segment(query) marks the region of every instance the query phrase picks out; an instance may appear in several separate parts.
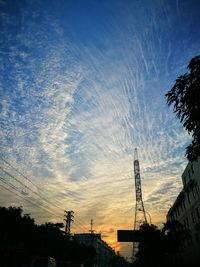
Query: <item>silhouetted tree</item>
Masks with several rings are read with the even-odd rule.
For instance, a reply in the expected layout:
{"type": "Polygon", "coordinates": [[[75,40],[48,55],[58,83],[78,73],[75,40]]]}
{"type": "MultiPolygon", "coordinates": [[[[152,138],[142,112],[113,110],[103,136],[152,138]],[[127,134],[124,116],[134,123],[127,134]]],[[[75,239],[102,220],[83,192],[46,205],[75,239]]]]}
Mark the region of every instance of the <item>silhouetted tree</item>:
{"type": "Polygon", "coordinates": [[[21,207],[15,208],[17,207],[10,207],[8,208],[0,207],[0,260],[3,262],[0,262],[0,266],[18,266],[21,261],[22,253],[26,254],[25,255],[24,260],[29,257],[29,253],[31,253],[31,248],[32,244],[30,241],[35,234],[36,226],[33,219],[27,214],[22,217],[22,212],[23,212],[21,207]]]}
{"type": "Polygon", "coordinates": [[[137,251],[136,257],[140,259],[140,264],[145,267],[146,266],[150,267],[151,266],[164,266],[163,263],[165,253],[166,249],[165,237],[163,233],[156,226],[152,224],[151,225],[147,224],[143,224],[140,226],[140,230],[142,234],[142,239],[138,246],[138,253],[137,251]]]}
{"type": "Polygon", "coordinates": [[[109,259],[108,266],[117,267],[132,267],[129,265],[131,264],[127,262],[123,257],[119,255],[117,255],[113,256],[110,260],[109,259]]]}
{"type": "Polygon", "coordinates": [[[21,207],[8,207],[10,208],[0,207],[0,267],[15,267],[22,266],[22,264],[28,264],[34,255],[43,255],[55,257],[61,265],[58,266],[66,266],[66,262],[69,261],[73,263],[87,263],[89,267],[95,255],[95,249],[78,243],[74,241],[69,241],[60,229],[64,225],[61,223],[47,223],[40,225],[36,225],[33,219],[28,214],[22,215],[23,211],[21,207]]]}
{"type": "Polygon", "coordinates": [[[174,85],[170,91],[166,95],[168,106],[173,104],[174,112],[188,132],[192,135],[193,139],[191,144],[186,148],[186,154],[187,158],[191,161],[196,160],[199,155],[200,157],[200,56],[195,56],[190,62],[188,66],[190,73],[187,73],[178,77],[174,85]]]}
{"type": "Polygon", "coordinates": [[[163,266],[161,267],[173,266],[173,259],[176,254],[181,251],[181,247],[184,239],[187,237],[188,233],[187,229],[180,222],[176,221],[172,221],[170,222],[166,222],[162,230],[159,230],[155,225],[143,224],[141,225],[140,230],[142,235],[142,239],[138,246],[138,251],[136,255],[140,262],[136,262],[133,266],[150,267],[163,266]]]}
{"type": "Polygon", "coordinates": [[[166,242],[167,240],[168,253],[174,254],[180,251],[183,240],[188,236],[188,231],[183,224],[176,220],[172,220],[174,221],[168,221],[165,223],[163,228],[162,231],[165,235],[167,237],[166,242]]]}

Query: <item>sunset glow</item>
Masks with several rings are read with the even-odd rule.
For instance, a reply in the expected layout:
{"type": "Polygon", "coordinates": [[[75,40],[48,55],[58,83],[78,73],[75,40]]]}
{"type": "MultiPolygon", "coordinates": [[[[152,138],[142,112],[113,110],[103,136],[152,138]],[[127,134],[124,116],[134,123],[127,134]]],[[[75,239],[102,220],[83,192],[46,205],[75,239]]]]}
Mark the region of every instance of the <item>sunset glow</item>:
{"type": "Polygon", "coordinates": [[[1,31],[0,46],[1,57],[0,61],[1,71],[0,77],[1,99],[0,206],[23,206],[24,213],[28,213],[40,224],[48,221],[63,222],[64,210],[74,210],[73,233],[87,232],[90,228],[90,220],[94,219],[94,232],[101,232],[103,239],[124,256],[130,257],[132,250],[131,244],[117,242],[117,229],[132,229],[134,222],[135,194],[133,167],[133,150],[137,147],[140,162],[144,205],[151,217],[152,223],[160,227],[166,219],[166,214],[181,188],[181,175],[187,163],[185,156],[185,148],[191,139],[166,103],[165,94],[172,86],[177,76],[185,72],[189,60],[200,52],[199,12],[200,2],[193,0],[173,1],[167,0],[143,1],[135,0],[97,1],[26,0],[22,1],[0,0],[1,31]]]}

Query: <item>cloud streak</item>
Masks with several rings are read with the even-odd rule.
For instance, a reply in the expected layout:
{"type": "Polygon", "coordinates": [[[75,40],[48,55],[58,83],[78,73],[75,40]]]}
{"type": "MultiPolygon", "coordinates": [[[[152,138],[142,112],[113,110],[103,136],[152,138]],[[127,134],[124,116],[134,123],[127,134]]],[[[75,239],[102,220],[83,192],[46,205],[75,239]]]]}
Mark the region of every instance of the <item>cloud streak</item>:
{"type": "MultiPolygon", "coordinates": [[[[198,52],[199,37],[191,34],[188,48],[184,46],[182,55],[179,51],[180,44],[183,44],[195,16],[195,7],[191,4],[188,22],[184,20],[186,13],[184,5],[175,6],[168,1],[157,1],[153,4],[147,3],[143,6],[137,1],[114,1],[109,4],[105,2],[99,10],[103,10],[105,19],[102,25],[91,14],[80,8],[84,19],[81,26],[76,24],[77,17],[69,17],[76,10],[73,2],[63,7],[58,3],[48,7],[37,1],[33,1],[23,6],[15,4],[13,13],[1,0],[0,5],[5,6],[1,16],[3,23],[1,34],[6,42],[1,43],[1,103],[1,156],[9,162],[17,171],[1,159],[1,167],[10,174],[1,171],[1,205],[23,205],[25,210],[34,215],[39,223],[49,220],[61,220],[65,209],[73,210],[83,223],[74,225],[74,232],[89,228],[90,218],[94,218],[96,231],[101,231],[107,241],[118,249],[131,249],[116,242],[116,230],[133,228],[134,200],[133,153],[135,147],[139,149],[144,203],[152,218],[152,222],[161,225],[165,220],[165,214],[181,187],[180,176],[186,164],[184,157],[184,150],[190,139],[166,105],[164,95],[190,58],[198,52]],[[96,33],[86,22],[87,15],[95,23],[96,33]],[[87,24],[88,35],[81,32],[87,24]],[[14,196],[2,187],[18,193],[14,196]],[[68,16],[63,16],[63,8],[67,11],[68,16]],[[176,39],[178,32],[180,38],[176,39]]],[[[98,9],[98,3],[87,3],[92,10],[98,9]]]]}

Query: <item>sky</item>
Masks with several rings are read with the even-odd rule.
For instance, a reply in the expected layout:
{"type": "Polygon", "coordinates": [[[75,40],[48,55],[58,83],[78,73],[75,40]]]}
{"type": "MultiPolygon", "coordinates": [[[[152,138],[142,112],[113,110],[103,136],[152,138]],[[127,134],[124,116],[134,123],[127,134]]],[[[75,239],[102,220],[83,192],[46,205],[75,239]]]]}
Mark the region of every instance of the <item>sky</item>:
{"type": "Polygon", "coordinates": [[[74,210],[74,221],[71,232],[87,232],[90,228],[90,220],[94,219],[94,230],[101,233],[104,240],[123,255],[129,257],[132,251],[131,244],[117,242],[117,229],[132,229],[134,224],[135,196],[133,165],[134,149],[137,148],[141,171],[143,199],[144,205],[153,223],[161,228],[166,219],[166,214],[182,187],[181,175],[188,162],[185,156],[185,148],[192,140],[173,113],[173,109],[167,106],[165,95],[173,85],[178,76],[185,73],[189,61],[200,53],[200,15],[200,1],[195,0],[44,0],[0,0],[0,109],[1,113],[0,162],[0,206],[22,206],[25,213],[29,213],[39,224],[47,221],[63,222],[64,210],[74,210]]]}

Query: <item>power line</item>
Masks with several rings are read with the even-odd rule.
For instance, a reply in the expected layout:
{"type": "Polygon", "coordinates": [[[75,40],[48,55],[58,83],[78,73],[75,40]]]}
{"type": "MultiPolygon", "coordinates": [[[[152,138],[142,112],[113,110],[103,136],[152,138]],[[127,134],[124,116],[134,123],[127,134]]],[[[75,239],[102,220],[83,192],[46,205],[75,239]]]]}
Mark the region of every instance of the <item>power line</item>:
{"type": "MultiPolygon", "coordinates": [[[[0,167],[1,170],[6,174],[12,178],[16,181],[20,183],[23,186],[41,198],[41,199],[46,201],[46,202],[52,206],[52,205],[57,208],[61,209],[60,207],[55,204],[54,204],[33,190],[18,179],[12,175],[8,172],[4,170],[4,169],[0,167]]],[[[1,177],[1,181],[3,179],[4,184],[5,183],[13,189],[21,193],[17,187],[12,184],[7,182],[4,178],[1,177]]],[[[17,195],[20,197],[26,200],[30,203],[36,205],[38,207],[42,208],[41,206],[39,206],[36,204],[32,202],[26,198],[26,199],[20,195],[17,195]]],[[[82,224],[82,229],[84,229],[84,231],[88,231],[87,230],[83,224],[83,223],[79,222],[81,221],[77,219],[76,220],[81,226],[82,224]]],[[[50,213],[50,214],[54,215],[45,208],[43,207],[43,209],[44,209],[50,213]]]]}
{"type": "Polygon", "coordinates": [[[0,155],[1,160],[2,160],[17,172],[23,177],[35,186],[39,189],[40,188],[36,185],[27,177],[17,169],[13,166],[6,160],[2,157],[0,155]]]}
{"type": "MultiPolygon", "coordinates": [[[[16,168],[10,163],[1,156],[0,155],[0,159],[3,161],[13,169],[24,178],[27,180],[39,190],[41,190],[41,188],[30,180],[29,178],[16,168]]],[[[70,195],[79,199],[81,198],[79,197],[73,192],[69,192],[71,191],[67,190],[69,195],[70,195]]]]}
{"type": "Polygon", "coordinates": [[[76,219],[76,216],[74,219],[74,223],[78,224],[80,227],[84,232],[88,232],[87,228],[76,219]]]}
{"type": "MultiPolygon", "coordinates": [[[[53,207],[60,209],[62,209],[60,206],[56,205],[55,201],[53,202],[50,201],[34,190],[29,187],[30,186],[23,184],[25,183],[21,181],[15,177],[7,171],[0,167],[3,172],[23,186],[28,190],[29,190],[34,194],[38,196],[39,198],[43,200],[47,203],[53,207]]],[[[25,175],[5,159],[1,156],[0,155],[0,159],[4,162],[20,175],[26,180],[28,181],[40,191],[41,189],[34,183],[25,175]]],[[[80,218],[77,215],[75,216],[79,218],[75,218],[77,222],[81,227],[83,229],[87,232],[88,230],[85,226],[85,222],[84,224],[80,218]]],[[[72,196],[80,199],[77,195],[72,192],[71,193],[68,189],[68,194],[72,196]]],[[[130,179],[129,177],[125,179],[120,179],[116,181],[119,182],[120,182],[124,180],[128,180],[130,179]]],[[[57,199],[55,199],[57,203],[61,204],[61,201],[57,199]]],[[[13,189],[16,190],[16,188],[13,189]]],[[[22,193],[21,191],[20,193],[22,193]]]]}
{"type": "Polygon", "coordinates": [[[85,228],[86,232],[87,231],[88,231],[86,227],[85,226],[85,224],[80,218],[77,214],[75,218],[79,223],[80,224],[81,224],[83,228],[85,228]],[[77,218],[78,218],[78,219],[77,220],[77,218]]]}
{"type": "MultiPolygon", "coordinates": [[[[26,201],[35,206],[39,207],[39,208],[44,210],[47,211],[47,212],[55,217],[60,218],[59,216],[54,216],[56,215],[48,210],[50,209],[44,208],[46,207],[40,205],[35,202],[30,200],[31,199],[26,198],[23,196],[19,194],[16,194],[21,198],[26,200],[24,201],[26,201]]],[[[19,189],[12,184],[7,181],[2,177],[0,177],[0,179],[3,183],[7,185],[11,188],[18,192],[19,193],[21,193],[21,191],[19,191],[19,189]]],[[[0,186],[7,190],[13,194],[13,193],[15,194],[17,193],[1,184],[0,185],[0,186]]]]}
{"type": "MultiPolygon", "coordinates": [[[[7,189],[4,185],[0,184],[1,187],[12,193],[15,193],[13,191],[8,188],[7,189]]],[[[1,181],[1,176],[0,179],[1,181]]],[[[18,194],[17,193],[17,195],[18,195],[18,194]]]]}
{"type": "MultiPolygon", "coordinates": [[[[35,186],[40,190],[40,188],[34,183],[25,175],[20,171],[16,168],[4,158],[1,156],[0,155],[0,159],[10,166],[12,168],[27,180],[35,186]]],[[[111,181],[113,182],[107,181],[105,183],[105,181],[101,183],[107,184],[108,183],[119,182],[128,180],[132,180],[132,177],[123,177],[125,178],[121,178],[117,180],[111,181]]],[[[71,192],[68,190],[67,190],[69,194],[76,198],[81,199],[80,197],[76,195],[76,193],[72,192],[71,192]]]]}
{"type": "Polygon", "coordinates": [[[49,201],[49,200],[44,197],[37,192],[32,189],[28,186],[26,185],[18,179],[8,172],[6,171],[1,167],[0,168],[0,169],[6,174],[19,183],[27,189],[31,191],[33,193],[37,195],[37,196],[45,201],[52,206],[56,207],[54,208],[62,209],[61,207],[55,204],[55,201],[54,203],[49,201]]]}
{"type": "MultiPolygon", "coordinates": [[[[7,185],[16,191],[20,193],[21,193],[17,187],[5,180],[5,178],[1,177],[0,178],[0,179],[3,183],[7,185]]],[[[39,206],[39,204],[37,204],[30,200],[26,198],[25,198],[22,196],[18,194],[17,194],[18,196],[24,199],[30,203],[38,207],[43,209],[51,214],[51,212],[42,206],[39,206]]],[[[15,193],[17,193],[11,190],[9,190],[10,192],[15,193]]]]}
{"type": "Polygon", "coordinates": [[[84,233],[88,233],[88,231],[87,231],[78,224],[75,222],[73,224],[74,231],[73,229],[74,234],[75,233],[79,232],[80,234],[80,232],[84,233]]]}
{"type": "MultiPolygon", "coordinates": [[[[1,166],[0,168],[1,170],[13,179],[32,192],[52,206],[55,206],[53,207],[61,209],[62,208],[54,203],[51,202],[47,199],[41,195],[37,192],[32,189],[28,186],[26,185],[21,181],[15,177],[7,171],[5,171],[1,166]]],[[[34,183],[26,176],[6,160],[2,157],[0,156],[1,159],[12,168],[19,174],[27,180],[38,189],[41,190],[41,188],[40,188],[34,183]]],[[[77,220],[81,226],[82,224],[82,228],[86,230],[87,232],[87,230],[84,225],[84,224],[79,217],[79,219],[76,218],[76,222],[77,220]]],[[[75,195],[71,192],[68,190],[69,195],[73,195],[71,196],[81,199],[76,195],[75,195]]],[[[56,200],[57,202],[61,202],[57,199],[56,200]]],[[[76,217],[78,217],[77,215],[76,217]]]]}
{"type": "Polygon", "coordinates": [[[49,201],[49,200],[42,196],[38,193],[26,185],[18,179],[8,172],[6,171],[1,167],[0,168],[5,174],[6,174],[19,183],[27,189],[31,191],[31,192],[35,194],[40,198],[47,202],[49,204],[54,206],[55,207],[60,209],[60,207],[53,203],[49,201]]]}

